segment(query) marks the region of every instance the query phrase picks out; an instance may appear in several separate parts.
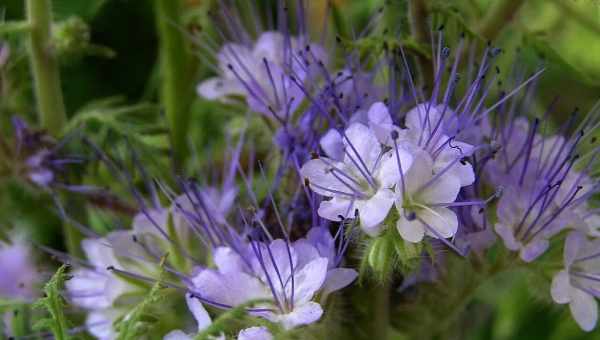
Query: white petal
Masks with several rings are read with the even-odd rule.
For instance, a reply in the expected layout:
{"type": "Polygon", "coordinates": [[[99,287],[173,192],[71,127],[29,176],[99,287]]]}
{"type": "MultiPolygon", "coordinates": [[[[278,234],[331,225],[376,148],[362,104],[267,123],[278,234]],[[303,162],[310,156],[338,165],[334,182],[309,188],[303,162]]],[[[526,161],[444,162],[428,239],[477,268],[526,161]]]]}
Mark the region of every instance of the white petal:
{"type": "Polygon", "coordinates": [[[302,177],[308,179],[311,190],[323,196],[330,197],[340,196],[349,197],[354,194],[353,190],[347,186],[349,185],[353,185],[349,179],[345,178],[343,174],[339,173],[341,171],[350,176],[352,176],[352,174],[348,168],[342,163],[327,158],[311,159],[303,165],[300,171],[302,177]],[[336,169],[336,175],[333,174],[332,169],[336,169]]]}
{"type": "MultiPolygon", "coordinates": [[[[441,113],[436,106],[434,106],[428,103],[421,103],[416,106],[412,109],[406,114],[406,125],[409,129],[414,130],[420,131],[424,129],[428,137],[437,125],[441,117],[441,113]]],[[[441,127],[437,129],[440,131],[441,127]]],[[[445,113],[448,115],[448,112],[445,113]]]]}
{"type": "Polygon", "coordinates": [[[175,330],[170,332],[163,337],[163,340],[193,340],[193,337],[187,334],[180,330],[175,330]]]}
{"type": "Polygon", "coordinates": [[[444,174],[418,193],[419,200],[424,203],[451,203],[455,201],[461,188],[461,183],[458,178],[450,174],[444,174]]]}
{"type": "Polygon", "coordinates": [[[212,321],[208,313],[201,302],[196,298],[188,294],[187,293],[185,298],[189,310],[190,310],[196,321],[198,326],[198,332],[202,331],[212,324],[212,321]]]}
{"type": "Polygon", "coordinates": [[[213,100],[222,99],[225,97],[232,95],[244,95],[245,93],[243,86],[237,79],[233,78],[233,79],[214,77],[215,78],[210,78],[202,82],[197,86],[196,90],[199,95],[204,98],[209,100],[213,100]]]}
{"type": "Polygon", "coordinates": [[[94,271],[85,269],[80,269],[73,273],[72,279],[67,281],[65,284],[69,296],[72,303],[83,308],[94,309],[105,308],[109,307],[112,303],[105,294],[105,290],[109,277],[108,275],[99,274],[94,271]]]}
{"type": "Polygon", "coordinates": [[[356,208],[359,213],[361,227],[364,229],[369,230],[375,227],[384,221],[388,214],[390,209],[394,203],[395,199],[393,191],[386,189],[379,189],[374,196],[367,200],[356,201],[356,208]]]}
{"type": "Polygon", "coordinates": [[[117,265],[118,263],[113,251],[108,245],[108,241],[102,237],[98,239],[84,239],[81,244],[82,248],[85,253],[87,258],[91,264],[100,269],[105,270],[107,267],[117,265]]]}
{"type": "Polygon", "coordinates": [[[295,306],[293,311],[287,314],[281,315],[275,315],[274,317],[270,317],[271,321],[280,322],[284,328],[288,330],[299,326],[304,325],[310,324],[319,320],[323,313],[323,311],[321,307],[318,303],[310,301],[305,304],[301,305],[295,306]]]}
{"type": "Polygon", "coordinates": [[[213,252],[213,259],[218,269],[222,273],[232,273],[241,272],[245,270],[246,266],[243,260],[237,252],[228,247],[217,247],[213,252]]]}
{"type": "MultiPolygon", "coordinates": [[[[364,173],[365,171],[364,167],[366,164],[368,171],[372,171],[374,165],[378,158],[381,151],[381,145],[374,134],[367,126],[360,123],[354,123],[345,130],[345,135],[344,142],[346,146],[346,156],[344,162],[345,163],[350,166],[356,168],[357,164],[364,173]]],[[[359,169],[354,169],[355,173],[361,173],[359,169]]]]}
{"type": "MultiPolygon", "coordinates": [[[[294,303],[301,305],[311,300],[314,295],[322,286],[326,278],[328,261],[326,258],[319,258],[312,261],[299,270],[294,277],[294,303]]],[[[291,294],[291,283],[287,288],[289,288],[291,294]]]]}
{"type": "Polygon", "coordinates": [[[395,128],[387,107],[381,102],[377,102],[372,104],[367,114],[368,118],[369,128],[374,132],[380,143],[388,145],[391,140],[391,131],[395,128]]]}
{"type": "Polygon", "coordinates": [[[252,52],[254,56],[257,60],[261,60],[265,57],[269,62],[273,62],[279,65],[283,63],[283,52],[285,48],[283,45],[284,43],[284,36],[280,32],[274,31],[266,31],[261,34],[258,38],[255,44],[252,52]]]}
{"type": "Polygon", "coordinates": [[[266,327],[252,327],[244,329],[239,332],[237,340],[272,340],[273,336],[266,327]]]}
{"type": "Polygon", "coordinates": [[[326,201],[322,201],[318,209],[318,215],[321,217],[331,221],[336,221],[338,222],[345,218],[353,218],[355,215],[355,204],[350,200],[345,199],[337,197],[334,197],[333,199],[326,201]]]}
{"type": "Polygon", "coordinates": [[[409,151],[402,146],[398,145],[398,157],[395,150],[393,149],[382,156],[378,171],[375,175],[382,188],[390,188],[401,181],[400,168],[402,169],[402,173],[406,174],[412,166],[413,158],[409,151]],[[400,158],[400,167],[398,163],[398,158],[400,158]]]}
{"type": "Polygon", "coordinates": [[[429,154],[421,150],[415,150],[413,153],[413,161],[411,166],[406,175],[405,180],[405,184],[407,193],[412,194],[417,192],[417,190],[420,190],[422,185],[423,185],[433,177],[433,162],[429,154]]]}
{"type": "Polygon", "coordinates": [[[327,276],[323,285],[322,290],[322,295],[327,295],[340,289],[344,288],[349,285],[357,278],[358,274],[354,269],[346,268],[335,268],[327,271],[327,276]]]}
{"type": "Polygon", "coordinates": [[[564,269],[555,275],[552,281],[551,288],[551,295],[553,299],[556,303],[563,304],[571,302],[571,291],[573,288],[570,283],[570,278],[568,273],[564,269]]]}
{"type": "Polygon", "coordinates": [[[593,296],[579,289],[574,289],[572,293],[570,306],[571,314],[575,320],[584,331],[589,331],[593,330],[597,322],[598,315],[597,304],[593,296]]]}
{"type": "Polygon", "coordinates": [[[416,243],[420,242],[423,238],[425,234],[425,230],[424,226],[421,222],[416,219],[410,221],[406,219],[403,215],[403,211],[400,211],[400,216],[397,222],[396,226],[399,233],[401,237],[405,240],[409,242],[416,243]]]}
{"type": "Polygon", "coordinates": [[[297,259],[295,266],[295,272],[299,268],[303,267],[310,262],[314,260],[326,256],[321,256],[319,252],[315,246],[306,239],[300,239],[296,241],[292,244],[294,254],[297,259]]]}
{"type": "MultiPolygon", "coordinates": [[[[458,161],[448,170],[444,174],[450,175],[454,176],[459,179],[461,187],[468,186],[474,183],[475,179],[474,171],[472,165],[468,162],[462,163],[458,161]]],[[[450,164],[449,162],[436,162],[434,169],[434,171],[438,172],[443,170],[446,166],[450,164]]],[[[454,161],[454,159],[451,160],[454,161]]]]}
{"type": "Polygon", "coordinates": [[[338,131],[334,129],[330,129],[320,140],[320,145],[323,150],[327,156],[338,161],[342,161],[344,157],[344,145],[342,135],[338,131]]]}
{"type": "Polygon", "coordinates": [[[86,319],[86,326],[90,334],[91,334],[98,339],[103,340],[111,340],[116,338],[116,333],[113,327],[114,321],[119,317],[119,313],[113,309],[103,309],[91,311],[86,319]]]}
{"type": "Polygon", "coordinates": [[[456,213],[449,209],[442,207],[437,207],[418,211],[417,216],[424,221],[427,225],[425,229],[427,235],[436,238],[440,237],[445,238],[450,238],[456,234],[458,227],[458,219],[456,213]]]}
{"type": "Polygon", "coordinates": [[[272,296],[267,287],[256,278],[247,274],[243,273],[222,274],[212,270],[203,270],[194,277],[192,279],[194,286],[193,293],[198,295],[203,298],[220,303],[235,306],[248,301],[256,299],[269,298],[272,296]]]}

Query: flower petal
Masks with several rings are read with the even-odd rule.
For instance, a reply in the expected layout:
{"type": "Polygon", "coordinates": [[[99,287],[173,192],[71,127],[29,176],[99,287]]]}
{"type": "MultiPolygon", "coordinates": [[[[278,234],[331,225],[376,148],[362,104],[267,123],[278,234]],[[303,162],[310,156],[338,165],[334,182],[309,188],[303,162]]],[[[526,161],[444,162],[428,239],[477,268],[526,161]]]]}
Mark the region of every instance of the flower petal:
{"type": "Polygon", "coordinates": [[[571,296],[572,300],[570,306],[571,314],[580,327],[585,331],[589,331],[593,330],[597,322],[598,316],[597,303],[593,296],[579,289],[574,289],[571,296]]]}
{"type": "Polygon", "coordinates": [[[515,251],[519,249],[521,245],[515,238],[514,233],[512,228],[502,223],[497,223],[494,227],[494,229],[499,236],[500,236],[503,241],[505,246],[510,250],[515,251]]]}
{"type": "Polygon", "coordinates": [[[206,99],[211,100],[223,99],[228,96],[235,95],[245,95],[244,89],[241,83],[236,79],[231,79],[216,77],[210,78],[200,83],[196,88],[197,94],[202,97],[206,99]]]}
{"type": "Polygon", "coordinates": [[[252,327],[241,330],[238,335],[237,340],[272,340],[273,336],[266,327],[252,327]]]}
{"type": "Polygon", "coordinates": [[[197,323],[198,327],[198,332],[202,331],[212,324],[211,318],[201,302],[196,298],[190,295],[191,294],[186,294],[186,303],[193,316],[197,323]]]}
{"type": "Polygon", "coordinates": [[[420,210],[417,214],[418,218],[422,219],[426,225],[425,230],[426,234],[437,239],[438,235],[444,238],[450,238],[456,234],[458,227],[458,219],[456,213],[448,208],[441,207],[437,207],[424,210],[420,210]]]}
{"type": "Polygon", "coordinates": [[[579,252],[582,250],[583,245],[585,241],[585,237],[582,233],[578,232],[571,232],[567,237],[565,241],[564,252],[564,262],[567,269],[573,262],[577,257],[579,252]]]}
{"type": "Polygon", "coordinates": [[[300,171],[302,177],[308,179],[310,188],[315,192],[320,195],[328,197],[341,196],[348,198],[354,195],[353,188],[349,188],[348,185],[353,185],[349,179],[345,178],[343,174],[339,173],[341,171],[350,176],[352,176],[349,169],[342,163],[327,158],[311,159],[303,165],[300,171]],[[332,173],[332,169],[336,170],[336,174],[332,173]]]}
{"type": "MultiPolygon", "coordinates": [[[[301,305],[311,300],[314,295],[322,286],[326,278],[328,261],[326,258],[318,258],[307,264],[294,275],[294,303],[300,305],[301,305]]],[[[289,290],[288,296],[291,295],[291,284],[285,287],[289,290]]]]}
{"type": "Polygon", "coordinates": [[[423,238],[425,234],[425,228],[423,224],[419,221],[415,219],[411,221],[407,220],[403,215],[403,211],[400,211],[400,216],[397,222],[396,227],[401,237],[405,240],[409,242],[416,243],[420,242],[423,238]]]}
{"type": "Polygon", "coordinates": [[[547,250],[549,246],[548,240],[542,239],[538,240],[535,240],[529,243],[522,248],[521,247],[520,256],[522,260],[529,263],[533,261],[547,250]]]}
{"type": "Polygon", "coordinates": [[[232,273],[240,272],[244,271],[245,265],[244,261],[237,252],[232,249],[228,247],[217,247],[213,252],[213,259],[219,271],[224,274],[228,273],[232,273]]]}
{"type": "Polygon", "coordinates": [[[400,144],[398,147],[398,157],[396,155],[396,151],[392,149],[392,150],[383,155],[380,161],[379,171],[375,175],[377,178],[381,187],[386,188],[390,188],[401,181],[400,168],[401,168],[404,175],[407,173],[411,167],[413,162],[413,157],[411,153],[400,144]],[[398,164],[398,158],[400,159],[400,167],[398,164]]]}
{"type": "Polygon", "coordinates": [[[352,123],[345,131],[344,141],[346,153],[344,163],[354,168],[354,172],[358,174],[362,172],[355,167],[358,166],[363,172],[365,171],[364,166],[366,165],[369,172],[371,172],[381,152],[381,145],[374,134],[367,126],[360,123],[352,123]]]}
{"type": "Polygon", "coordinates": [[[573,288],[570,283],[570,278],[568,273],[564,269],[555,275],[552,281],[551,288],[551,295],[553,299],[556,303],[563,304],[571,302],[571,291],[573,288]]]}
{"type": "Polygon", "coordinates": [[[461,188],[461,183],[458,178],[450,174],[444,174],[418,193],[419,200],[424,203],[451,203],[455,201],[461,188]]]}
{"type": "Polygon", "coordinates": [[[326,201],[322,201],[318,209],[318,215],[321,217],[331,221],[336,221],[338,222],[345,218],[353,218],[355,214],[355,203],[351,200],[335,197],[333,199],[326,201]]]}
{"type": "Polygon", "coordinates": [[[320,145],[323,150],[327,156],[333,159],[338,161],[342,161],[344,157],[344,145],[342,135],[338,131],[334,129],[330,129],[320,140],[320,145]]]}
{"type": "Polygon", "coordinates": [[[390,209],[395,201],[394,193],[388,189],[379,189],[374,196],[367,200],[357,201],[355,205],[359,213],[361,227],[366,230],[371,230],[384,221],[388,214],[390,209]]]}
{"type": "Polygon", "coordinates": [[[344,288],[349,285],[357,278],[358,274],[354,269],[346,268],[335,268],[328,271],[325,281],[322,288],[322,294],[327,295],[340,289],[344,288]]]}
{"type": "Polygon", "coordinates": [[[180,330],[175,330],[170,332],[163,337],[163,340],[193,340],[193,337],[187,334],[180,330]]]}
{"type": "Polygon", "coordinates": [[[86,319],[86,325],[88,332],[98,339],[103,340],[108,340],[115,339],[117,335],[113,327],[114,321],[119,317],[119,313],[113,309],[102,309],[98,310],[94,310],[89,313],[86,319]]]}
{"type": "Polygon", "coordinates": [[[310,324],[319,320],[323,313],[323,309],[319,304],[315,302],[310,301],[305,304],[296,306],[293,311],[287,314],[280,315],[272,314],[266,317],[275,322],[280,322],[284,328],[288,330],[294,328],[298,326],[310,324]]]}
{"type": "Polygon", "coordinates": [[[200,272],[196,276],[192,278],[193,286],[193,293],[201,297],[218,303],[236,306],[242,303],[255,299],[260,299],[272,297],[271,293],[266,286],[254,277],[242,272],[222,274],[216,271],[207,269],[200,272]]]}

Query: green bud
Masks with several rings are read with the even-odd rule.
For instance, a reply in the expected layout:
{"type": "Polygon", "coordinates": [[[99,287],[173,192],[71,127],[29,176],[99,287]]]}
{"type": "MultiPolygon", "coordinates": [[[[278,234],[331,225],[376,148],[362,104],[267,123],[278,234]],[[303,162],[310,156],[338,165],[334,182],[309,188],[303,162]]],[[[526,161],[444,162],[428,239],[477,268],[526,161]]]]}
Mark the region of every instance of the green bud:
{"type": "Polygon", "coordinates": [[[78,17],[70,17],[69,19],[55,24],[52,34],[52,42],[55,52],[59,59],[68,61],[88,55],[92,55],[101,57],[110,58],[114,57],[115,52],[106,46],[95,45],[90,42],[91,36],[89,25],[82,19],[78,17]]]}
{"type": "Polygon", "coordinates": [[[371,240],[367,255],[367,263],[378,280],[383,281],[392,276],[391,275],[393,270],[395,252],[394,247],[393,237],[392,233],[385,233],[385,234],[377,238],[371,240]]]}
{"type": "Polygon", "coordinates": [[[55,25],[52,38],[55,51],[59,57],[70,57],[82,55],[90,45],[90,31],[89,27],[85,21],[78,17],[70,17],[70,18],[55,25]]]}
{"type": "Polygon", "coordinates": [[[399,268],[403,273],[407,273],[412,271],[416,269],[419,264],[419,259],[423,249],[423,242],[415,243],[408,242],[400,237],[396,232],[396,237],[394,237],[394,246],[398,261],[399,268]]]}

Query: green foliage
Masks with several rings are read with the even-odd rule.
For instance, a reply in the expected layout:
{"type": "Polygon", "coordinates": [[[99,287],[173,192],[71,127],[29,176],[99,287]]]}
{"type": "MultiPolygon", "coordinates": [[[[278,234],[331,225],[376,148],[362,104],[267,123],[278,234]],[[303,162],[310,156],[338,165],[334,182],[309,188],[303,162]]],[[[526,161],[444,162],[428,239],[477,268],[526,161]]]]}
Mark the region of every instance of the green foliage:
{"type": "Polygon", "coordinates": [[[154,333],[154,328],[158,320],[157,313],[158,305],[165,300],[167,292],[166,288],[160,279],[159,279],[150,290],[144,299],[123,317],[115,322],[115,328],[118,334],[117,340],[130,340],[139,339],[144,336],[154,333]]]}
{"type": "Polygon", "coordinates": [[[56,340],[63,340],[72,339],[69,334],[70,324],[65,315],[65,302],[61,294],[65,282],[69,276],[65,273],[68,267],[63,264],[57,271],[45,286],[44,289],[45,296],[37,301],[34,305],[34,308],[42,308],[47,310],[50,316],[50,317],[38,320],[34,326],[34,329],[39,330],[50,330],[56,340]]]}

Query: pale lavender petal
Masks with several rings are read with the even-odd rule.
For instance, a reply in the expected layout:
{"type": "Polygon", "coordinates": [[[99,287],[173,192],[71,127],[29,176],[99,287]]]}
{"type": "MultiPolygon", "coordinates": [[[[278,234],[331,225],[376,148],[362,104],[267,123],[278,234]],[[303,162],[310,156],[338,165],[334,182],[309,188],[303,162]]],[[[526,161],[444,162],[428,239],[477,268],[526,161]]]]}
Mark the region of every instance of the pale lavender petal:
{"type": "Polygon", "coordinates": [[[531,262],[541,255],[547,250],[549,246],[549,242],[544,239],[540,240],[536,240],[531,242],[521,249],[520,254],[521,259],[526,262],[531,262]]]}
{"type": "Polygon", "coordinates": [[[338,222],[345,218],[353,218],[355,214],[355,204],[350,200],[345,199],[337,197],[335,197],[330,200],[326,201],[322,201],[318,209],[318,215],[323,218],[329,220],[338,222]]]}
{"type": "Polygon", "coordinates": [[[450,238],[456,234],[458,227],[458,219],[456,213],[447,208],[439,207],[421,210],[417,214],[418,218],[422,219],[427,225],[425,229],[426,234],[434,238],[438,238],[437,234],[444,238],[450,238]],[[434,233],[430,228],[436,231],[434,233]]]}
{"type": "Polygon", "coordinates": [[[555,275],[552,281],[551,288],[551,295],[553,299],[556,303],[563,304],[571,302],[571,292],[573,288],[570,283],[570,278],[568,273],[564,269],[555,275]]]}
{"type": "Polygon", "coordinates": [[[354,269],[346,268],[335,268],[328,271],[325,281],[322,288],[322,294],[327,295],[340,289],[344,288],[349,285],[357,278],[358,274],[354,269]]]}
{"type": "Polygon", "coordinates": [[[579,289],[574,289],[571,296],[572,300],[570,306],[571,314],[580,327],[585,331],[590,331],[594,329],[598,318],[597,302],[593,296],[579,289]]]}
{"type": "Polygon", "coordinates": [[[565,241],[564,250],[564,262],[567,269],[577,257],[579,252],[582,250],[583,245],[585,241],[585,237],[582,233],[574,231],[570,233],[567,237],[565,241]]]}
{"type": "Polygon", "coordinates": [[[332,159],[339,161],[342,161],[344,157],[344,145],[342,135],[338,131],[334,129],[330,129],[320,140],[320,145],[326,155],[332,159]]]}
{"type": "Polygon", "coordinates": [[[423,238],[425,234],[425,227],[421,222],[416,219],[410,221],[404,217],[401,210],[400,216],[397,222],[396,227],[401,237],[405,240],[409,242],[416,243],[420,242],[423,238]]]}
{"type": "MultiPolygon", "coordinates": [[[[326,278],[328,261],[326,258],[319,258],[312,261],[299,270],[294,277],[295,281],[294,298],[294,303],[301,305],[311,300],[317,291],[320,290],[326,278]]],[[[290,289],[291,291],[291,284],[290,289]]]]}
{"type": "Polygon", "coordinates": [[[198,332],[201,332],[212,324],[212,321],[210,316],[206,310],[201,302],[196,298],[188,294],[187,293],[185,299],[189,310],[190,310],[196,321],[198,326],[198,332]]]}
{"type": "Polygon", "coordinates": [[[239,332],[237,340],[272,340],[273,336],[266,327],[252,327],[244,329],[239,332]]]}

